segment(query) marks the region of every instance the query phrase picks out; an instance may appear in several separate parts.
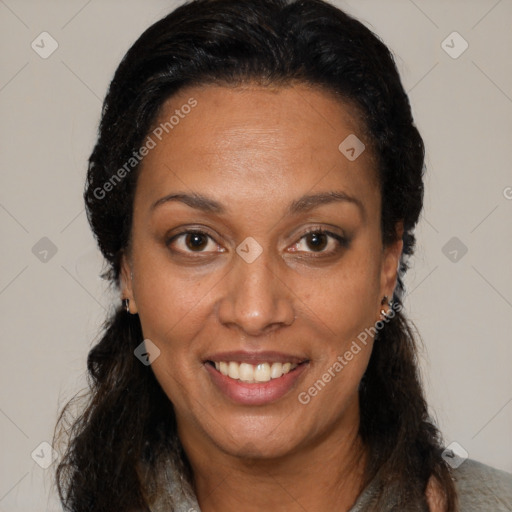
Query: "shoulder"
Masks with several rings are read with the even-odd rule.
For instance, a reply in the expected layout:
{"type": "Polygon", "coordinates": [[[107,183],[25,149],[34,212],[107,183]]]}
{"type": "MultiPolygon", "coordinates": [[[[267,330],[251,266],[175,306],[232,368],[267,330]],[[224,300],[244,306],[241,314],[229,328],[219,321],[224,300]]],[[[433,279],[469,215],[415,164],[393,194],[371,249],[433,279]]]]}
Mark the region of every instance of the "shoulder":
{"type": "Polygon", "coordinates": [[[456,486],[459,496],[460,512],[478,512],[483,511],[504,512],[508,512],[512,511],[512,474],[507,473],[475,461],[468,459],[463,462],[458,468],[453,471],[456,486]]]}

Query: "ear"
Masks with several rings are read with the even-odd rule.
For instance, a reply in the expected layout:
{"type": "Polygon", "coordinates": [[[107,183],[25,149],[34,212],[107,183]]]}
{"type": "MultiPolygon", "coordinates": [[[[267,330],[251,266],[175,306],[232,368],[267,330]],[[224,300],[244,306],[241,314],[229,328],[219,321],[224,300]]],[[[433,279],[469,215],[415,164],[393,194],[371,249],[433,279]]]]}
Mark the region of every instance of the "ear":
{"type": "Polygon", "coordinates": [[[391,300],[396,286],[398,270],[399,265],[403,248],[403,222],[400,221],[396,226],[396,240],[386,246],[383,250],[381,270],[381,292],[380,297],[387,296],[391,300]]]}
{"type": "Polygon", "coordinates": [[[138,311],[134,295],[133,288],[133,277],[132,268],[129,256],[125,252],[122,257],[121,264],[120,275],[120,279],[121,299],[129,299],[129,309],[131,314],[136,314],[138,311]]]}

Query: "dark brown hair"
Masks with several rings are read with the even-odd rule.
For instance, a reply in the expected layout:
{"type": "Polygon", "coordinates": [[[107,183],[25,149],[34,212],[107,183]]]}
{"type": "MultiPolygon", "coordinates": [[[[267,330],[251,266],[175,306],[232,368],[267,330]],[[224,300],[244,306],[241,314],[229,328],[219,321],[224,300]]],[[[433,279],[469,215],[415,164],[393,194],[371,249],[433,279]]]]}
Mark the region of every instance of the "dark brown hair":
{"type": "MultiPolygon", "coordinates": [[[[403,291],[402,277],[415,244],[413,232],[423,204],[424,143],[413,122],[410,105],[390,51],[368,28],[342,11],[321,0],[194,0],[181,6],[145,31],[123,58],[112,81],[104,103],[98,139],[89,161],[85,197],[89,221],[110,269],[106,276],[119,285],[120,263],[130,235],[137,165],[105,193],[105,186],[141,146],[165,100],[184,87],[201,84],[239,85],[249,83],[277,86],[298,82],[324,88],[356,108],[372,144],[382,197],[382,233],[384,245],[397,239],[396,223],[404,222],[404,247],[398,285],[393,298],[399,305],[403,291]]],[[[176,463],[185,482],[193,478],[177,436],[173,407],[148,366],[141,365],[132,352],[144,340],[139,319],[118,308],[106,323],[101,339],[88,354],[89,387],[87,404],[78,417],[69,419],[69,403],[61,415],[58,432],[68,434],[67,450],[57,470],[57,485],[65,509],[74,512],[147,510],[157,495],[162,492],[159,476],[170,456],[176,463]]],[[[436,478],[450,512],[456,510],[456,494],[448,466],[443,462],[438,431],[430,420],[417,369],[415,338],[404,315],[399,312],[380,332],[360,387],[361,435],[368,449],[367,483],[378,473],[382,483],[374,510],[381,510],[391,495],[399,510],[409,510],[411,502],[425,505],[425,491],[430,478],[436,478]]]]}

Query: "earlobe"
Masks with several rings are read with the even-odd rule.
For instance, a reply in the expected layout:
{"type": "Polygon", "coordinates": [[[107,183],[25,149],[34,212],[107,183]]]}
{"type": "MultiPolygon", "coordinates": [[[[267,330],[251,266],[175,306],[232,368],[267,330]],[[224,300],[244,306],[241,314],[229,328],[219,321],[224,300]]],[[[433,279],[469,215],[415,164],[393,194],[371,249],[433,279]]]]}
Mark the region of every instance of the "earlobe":
{"type": "Polygon", "coordinates": [[[135,314],[138,312],[133,289],[133,274],[129,260],[125,252],[122,257],[121,266],[120,278],[121,298],[123,306],[127,313],[135,314]]]}

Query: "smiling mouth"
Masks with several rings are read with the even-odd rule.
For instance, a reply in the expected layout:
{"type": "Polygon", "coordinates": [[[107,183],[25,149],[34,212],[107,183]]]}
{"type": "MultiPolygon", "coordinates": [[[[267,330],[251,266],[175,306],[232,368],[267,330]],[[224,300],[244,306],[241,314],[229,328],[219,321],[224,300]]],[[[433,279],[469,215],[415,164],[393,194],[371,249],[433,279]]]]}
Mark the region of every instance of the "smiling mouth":
{"type": "Polygon", "coordinates": [[[225,361],[215,362],[210,360],[205,362],[210,365],[223,375],[235,380],[250,384],[255,384],[268,382],[274,379],[278,379],[291,372],[301,365],[307,362],[295,363],[287,362],[283,363],[279,362],[267,362],[259,363],[254,365],[249,363],[241,363],[233,361],[225,361]]]}

